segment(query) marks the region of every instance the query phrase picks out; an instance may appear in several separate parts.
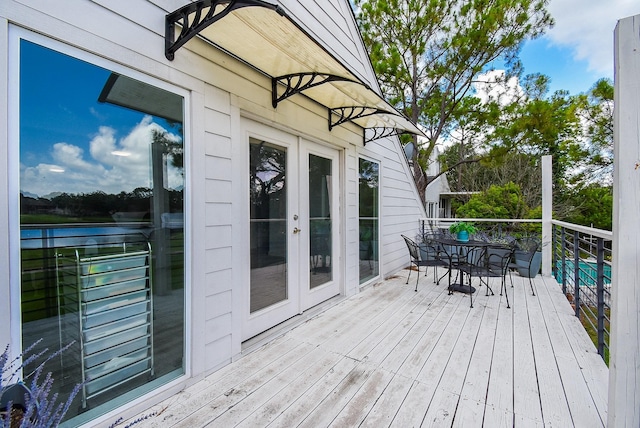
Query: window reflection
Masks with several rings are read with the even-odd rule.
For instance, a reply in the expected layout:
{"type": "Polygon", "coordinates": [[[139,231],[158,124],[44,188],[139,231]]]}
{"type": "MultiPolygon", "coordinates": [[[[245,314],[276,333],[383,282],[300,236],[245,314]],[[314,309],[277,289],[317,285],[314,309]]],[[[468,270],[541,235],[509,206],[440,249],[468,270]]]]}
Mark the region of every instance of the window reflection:
{"type": "Polygon", "coordinates": [[[20,56],[20,207],[22,334],[24,347],[42,339],[35,351],[45,349],[54,350],[75,341],[62,357],[46,364],[55,379],[54,390],[64,396],[77,383],[84,381],[86,385],[67,415],[80,423],[121,404],[183,373],[184,343],[184,195],[183,97],[23,40],[20,56]]]}
{"type": "Polygon", "coordinates": [[[379,244],[378,234],[379,228],[378,202],[379,196],[379,164],[365,159],[359,158],[359,262],[360,282],[361,284],[379,275],[379,258],[378,254],[379,244]]]}
{"type": "Polygon", "coordinates": [[[251,139],[250,144],[250,254],[251,260],[250,295],[250,312],[255,312],[287,299],[287,224],[286,149],[265,142],[251,139]]]}
{"type": "Polygon", "coordinates": [[[314,288],[333,280],[332,247],[331,191],[332,169],[331,159],[309,154],[309,195],[310,263],[310,288],[314,288]]]}

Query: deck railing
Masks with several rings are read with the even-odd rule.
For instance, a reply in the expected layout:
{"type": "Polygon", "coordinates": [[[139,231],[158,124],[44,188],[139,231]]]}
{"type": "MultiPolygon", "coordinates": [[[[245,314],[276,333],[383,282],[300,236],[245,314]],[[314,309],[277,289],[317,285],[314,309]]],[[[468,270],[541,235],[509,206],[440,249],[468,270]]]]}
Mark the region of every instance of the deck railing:
{"type": "Polygon", "coordinates": [[[487,219],[465,218],[421,218],[419,221],[418,235],[423,235],[431,230],[440,229],[447,230],[451,224],[461,221],[469,222],[474,224],[480,233],[496,238],[510,236],[515,238],[534,237],[541,239],[541,219],[487,219]]]}
{"type": "Polygon", "coordinates": [[[552,271],[557,281],[561,284],[562,290],[572,304],[576,315],[580,320],[594,340],[599,353],[608,363],[610,328],[611,292],[612,232],[557,221],[553,221],[552,260],[552,271]]]}
{"type": "MultiPolygon", "coordinates": [[[[551,242],[542,245],[551,245],[551,266],[542,267],[542,272],[551,272],[574,308],[576,315],[592,338],[601,357],[608,363],[611,303],[611,264],[612,232],[559,221],[552,220],[552,233],[551,242]]],[[[508,235],[517,238],[534,236],[541,238],[541,219],[485,219],[463,218],[423,218],[419,220],[418,235],[423,235],[430,230],[445,229],[454,222],[459,221],[473,222],[479,231],[494,237],[499,237],[508,235]]]]}

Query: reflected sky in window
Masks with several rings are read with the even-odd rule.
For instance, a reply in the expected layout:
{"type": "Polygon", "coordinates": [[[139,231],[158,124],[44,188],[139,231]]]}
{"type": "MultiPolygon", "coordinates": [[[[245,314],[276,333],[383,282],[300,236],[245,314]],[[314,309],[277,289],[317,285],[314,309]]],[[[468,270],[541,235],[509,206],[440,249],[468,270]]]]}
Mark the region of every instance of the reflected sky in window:
{"type": "MultiPolygon", "coordinates": [[[[153,131],[166,132],[167,140],[182,143],[182,124],[171,123],[165,119],[111,104],[98,102],[98,98],[111,73],[107,70],[23,40],[21,44],[20,107],[20,190],[27,196],[44,196],[60,192],[75,194],[99,191],[115,194],[141,187],[151,187],[150,164],[150,146],[153,131]]],[[[166,188],[179,189],[183,184],[182,168],[178,168],[167,162],[166,188]]]]}

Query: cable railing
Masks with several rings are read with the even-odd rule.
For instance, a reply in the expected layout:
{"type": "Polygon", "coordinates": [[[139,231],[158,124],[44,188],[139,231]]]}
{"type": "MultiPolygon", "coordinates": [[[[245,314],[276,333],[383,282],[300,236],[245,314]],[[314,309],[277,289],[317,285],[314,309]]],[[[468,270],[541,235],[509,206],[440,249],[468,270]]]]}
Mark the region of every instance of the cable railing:
{"type": "Polygon", "coordinates": [[[611,301],[611,292],[612,232],[557,221],[553,221],[552,250],[552,267],[553,275],[561,286],[563,292],[571,303],[576,315],[592,338],[600,355],[607,363],[609,352],[611,301]]]}
{"type": "Polygon", "coordinates": [[[535,236],[539,238],[541,233],[541,219],[496,219],[474,218],[421,218],[419,221],[419,234],[424,235],[428,230],[443,229],[447,229],[451,224],[462,221],[473,223],[480,232],[487,235],[498,237],[507,235],[512,237],[519,238],[535,236]]]}

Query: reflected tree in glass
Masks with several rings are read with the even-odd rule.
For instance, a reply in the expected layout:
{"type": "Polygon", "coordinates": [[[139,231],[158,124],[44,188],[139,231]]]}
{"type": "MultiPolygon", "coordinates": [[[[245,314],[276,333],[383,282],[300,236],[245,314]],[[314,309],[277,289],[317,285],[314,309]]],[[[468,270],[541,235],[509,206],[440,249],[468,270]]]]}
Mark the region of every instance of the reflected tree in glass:
{"type": "Polygon", "coordinates": [[[378,257],[379,241],[378,237],[379,229],[379,164],[365,159],[359,158],[359,249],[360,283],[363,283],[379,275],[379,255],[378,257]]]}
{"type": "Polygon", "coordinates": [[[332,167],[332,160],[311,154],[309,154],[309,194],[310,264],[310,289],[333,280],[332,245],[331,193],[332,167]]]}
{"type": "Polygon", "coordinates": [[[286,175],[286,149],[252,139],[250,145],[250,251],[251,263],[250,286],[250,311],[254,312],[287,299],[287,198],[286,175]]]}

